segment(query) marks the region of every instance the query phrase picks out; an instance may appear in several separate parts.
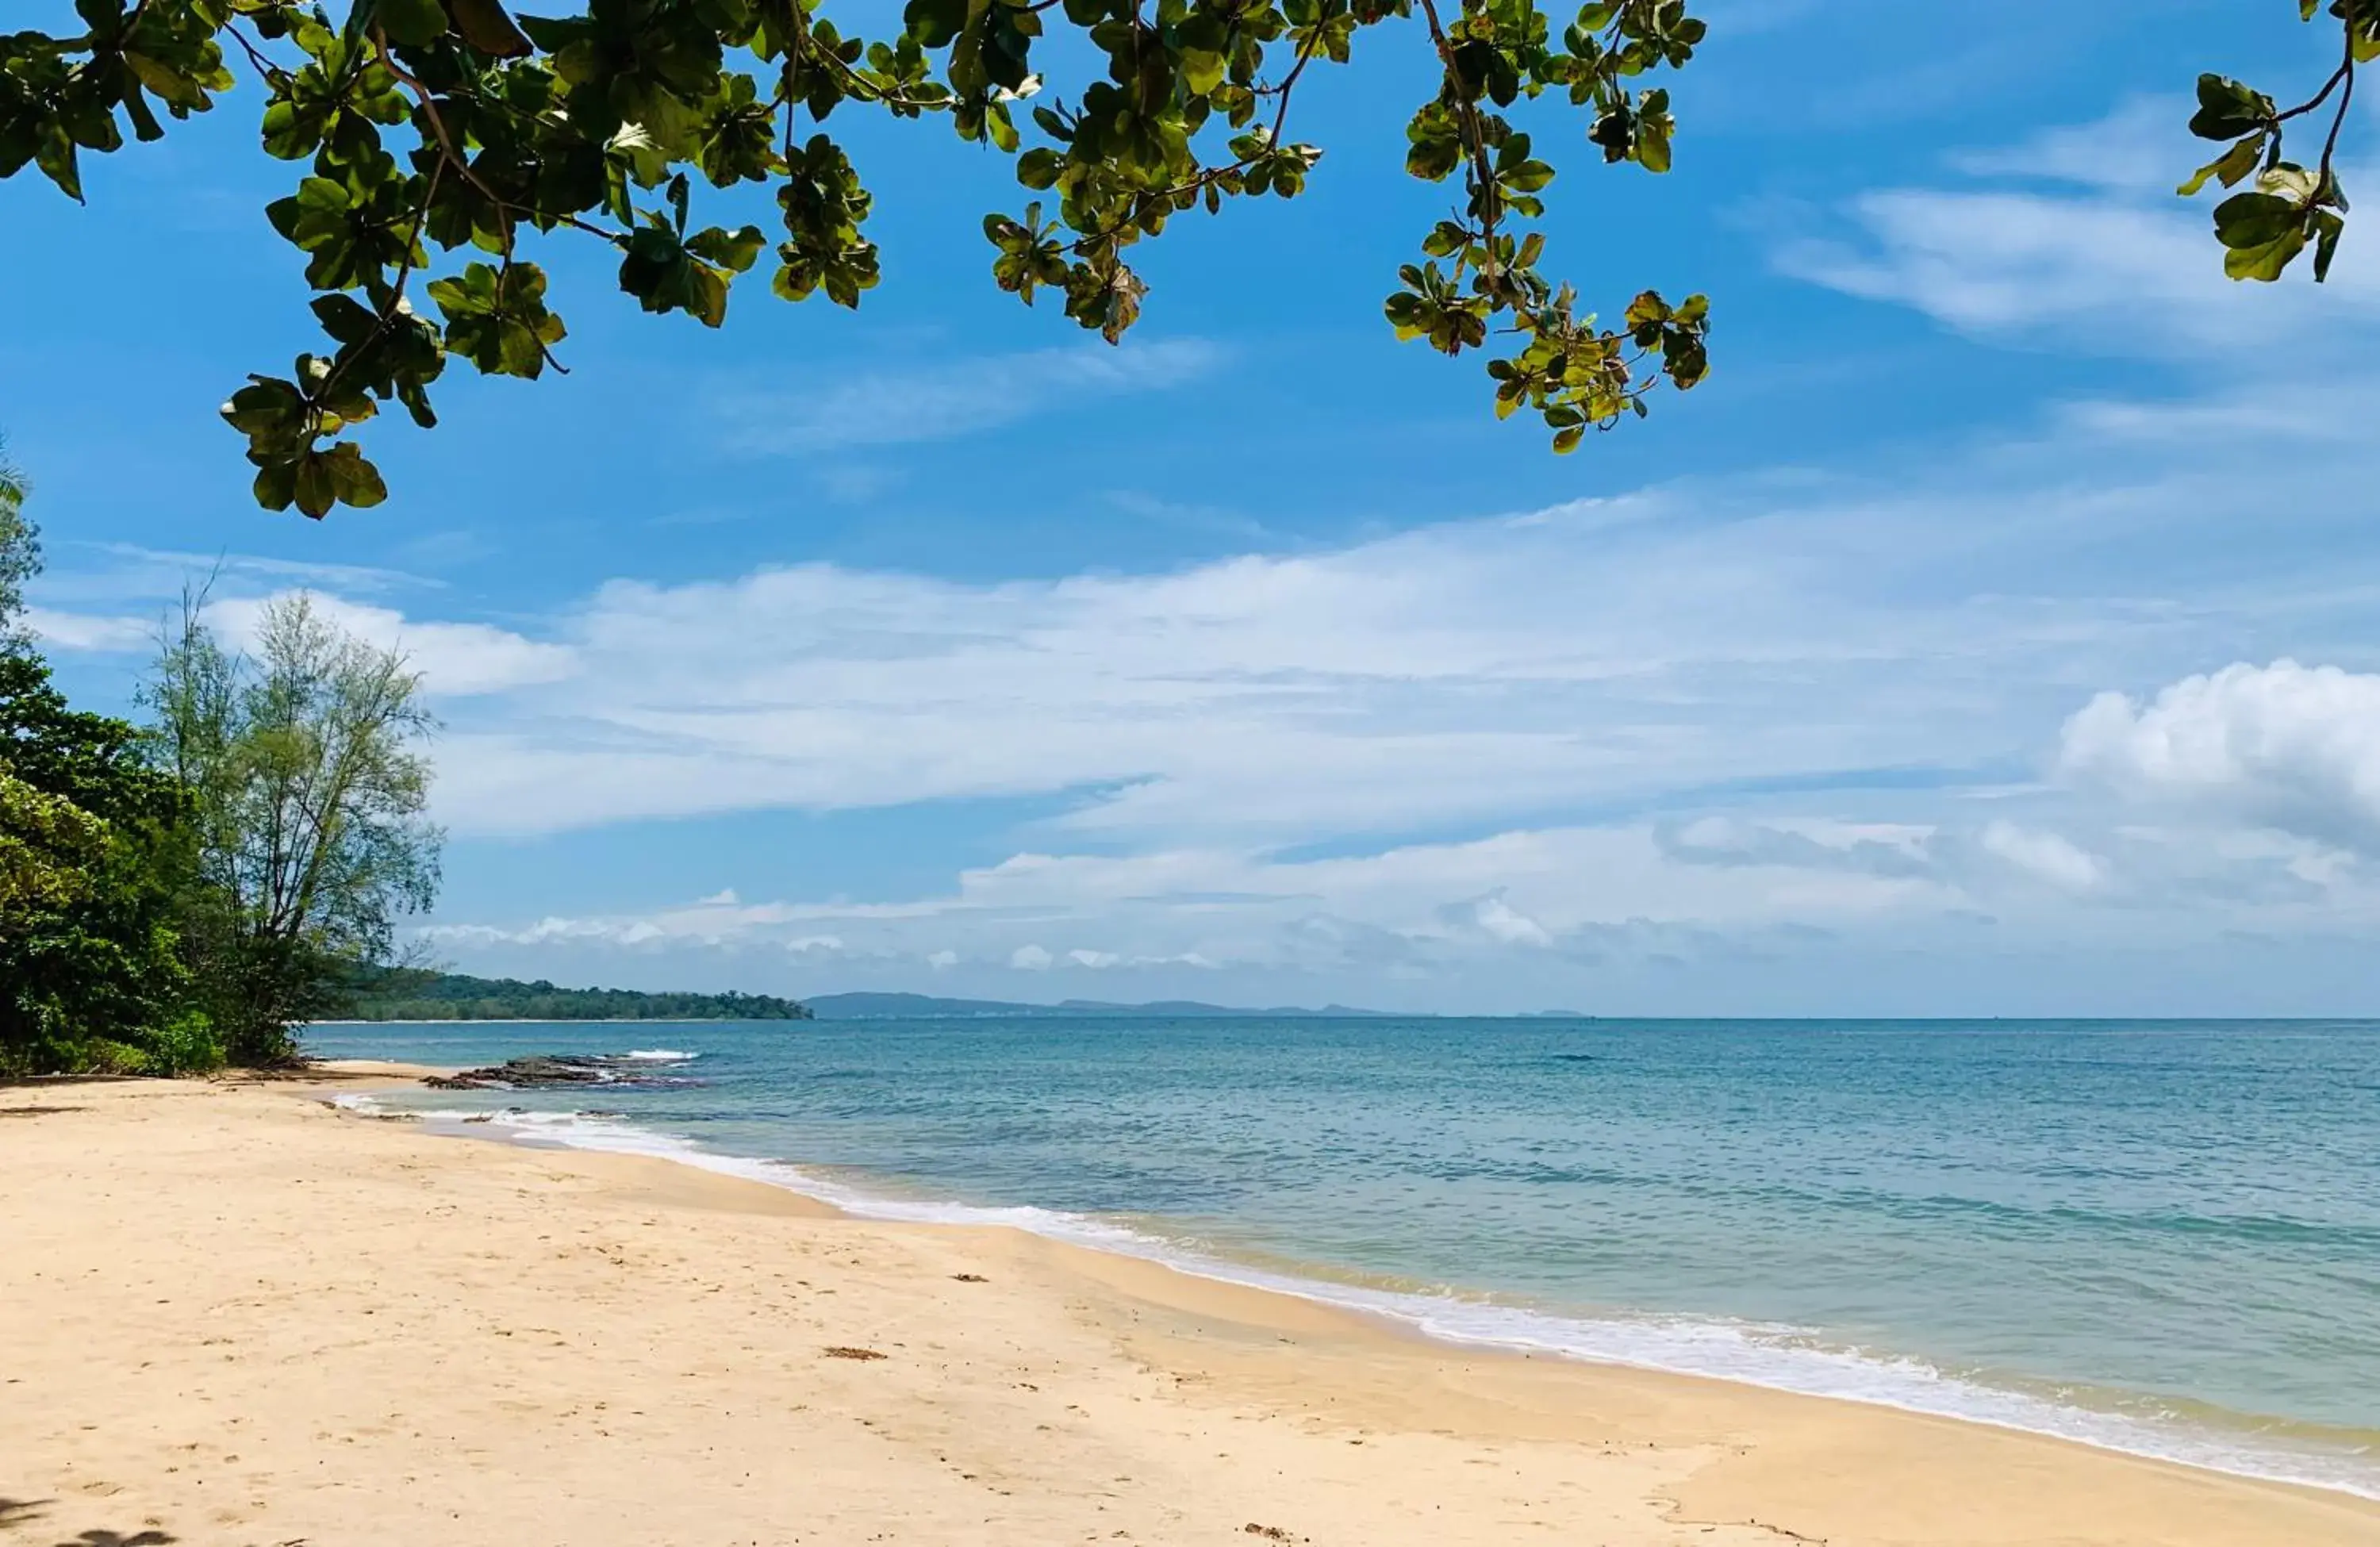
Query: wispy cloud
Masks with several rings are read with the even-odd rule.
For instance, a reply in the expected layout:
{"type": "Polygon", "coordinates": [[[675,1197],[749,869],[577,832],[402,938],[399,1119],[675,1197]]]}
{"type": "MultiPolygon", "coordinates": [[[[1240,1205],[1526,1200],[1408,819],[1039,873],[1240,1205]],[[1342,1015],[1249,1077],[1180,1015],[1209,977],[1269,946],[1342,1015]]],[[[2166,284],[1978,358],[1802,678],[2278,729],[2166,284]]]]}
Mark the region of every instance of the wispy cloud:
{"type": "Polygon", "coordinates": [[[1888,831],[1788,819],[1782,826],[1731,820],[1734,858],[1715,866],[1645,823],[1517,830],[1463,843],[1414,844],[1334,859],[1296,859],[1263,850],[1199,847],[1117,855],[1027,854],[961,874],[948,892],[888,904],[748,902],[726,896],[647,912],[435,928],[439,948],[517,969],[625,952],[642,972],[770,981],[796,990],[937,981],[947,991],[1017,997],[1219,995],[1246,1002],[1323,998],[1477,1010],[1587,1004],[1610,1013],[1720,1013],[1747,1006],[1940,1010],[1946,973],[1976,979],[1962,1010],[2075,1009],[2059,973],[2080,955],[2157,954],[2156,989],[2229,994],[2171,1002],[2177,1011],[2256,1002],[2265,978],[2222,979],[2241,938],[2344,937],[2380,927],[2380,890],[2356,868],[2304,844],[2135,829],[2103,832],[2098,851],[2056,830],[1998,818],[1957,827],[1902,824],[1888,831]],[[1991,981],[1993,962],[2025,961],[2027,971],[1991,981]]]}
{"type": "MultiPolygon", "coordinates": [[[[577,670],[577,653],[567,647],[531,640],[506,629],[477,622],[410,621],[398,612],[311,592],[324,619],[344,631],[386,650],[399,652],[422,679],[423,692],[434,699],[481,695],[565,680],[577,670]]],[[[289,592],[273,596],[227,599],[210,604],[207,620],[236,648],[248,648],[256,637],[265,608],[289,592]]]]}
{"type": "Polygon", "coordinates": [[[1842,211],[1858,237],[1795,239],[1778,250],[1775,262],[1786,274],[1856,296],[1911,306],[1956,329],[1981,334],[2023,333],[2034,342],[2068,345],[2078,352],[2174,352],[2251,339],[2277,325],[2302,328],[2315,318],[2298,283],[2250,292],[2223,278],[2217,250],[2202,220],[2180,209],[2149,209],[2110,200],[1998,190],[1898,189],[1860,194],[1842,211]]]}
{"type": "MultiPolygon", "coordinates": [[[[1691,484],[1515,517],[1452,522],[1332,549],[1240,555],[1172,571],[981,583],[811,564],[679,586],[622,581],[518,629],[354,603],[353,626],[412,651],[454,708],[441,752],[440,814],[457,833],[534,834],[632,820],[777,808],[824,811],[983,797],[1067,797],[1062,828],[1115,842],[1380,843],[1418,833],[1682,810],[1788,796],[1846,800],[1923,787],[1937,801],[2047,761],[2057,725],[2102,688],[2138,690],[2233,660],[2293,652],[2360,671],[2380,666],[2367,625],[2380,595],[2342,580],[2380,557],[2380,534],[2353,513],[2380,460],[2357,436],[2311,433],[2292,440],[2292,506],[2263,512],[2260,542],[2210,575],[2194,554],[2270,497],[2262,445],[2168,432],[2203,406],[2102,403],[2057,415],[2035,436],[1913,469],[1888,490],[1845,477],[1691,484]]],[[[2362,413],[2364,397],[2345,392],[2279,403],[2309,424],[2362,413]]]]}
{"type": "MultiPolygon", "coordinates": [[[[441,581],[408,571],[379,566],[299,560],[222,551],[208,553],[152,548],[124,542],[69,542],[66,548],[91,552],[118,562],[113,573],[121,584],[149,587],[136,594],[177,595],[185,579],[213,575],[240,579],[313,585],[347,592],[440,587],[441,581]]],[[[111,573],[107,566],[77,566],[77,573],[95,580],[111,573]]]]}
{"type": "Polygon", "coordinates": [[[1159,573],[978,583],[810,564],[688,585],[617,581],[536,628],[576,669],[455,704],[441,751],[440,815],[461,834],[531,834],[637,819],[785,807],[824,811],[990,795],[1071,798],[1009,860],[955,875],[951,886],[853,903],[736,901],[530,921],[448,920],[441,945],[494,965],[564,971],[573,953],[635,952],[673,971],[717,959],[792,988],[938,981],[952,992],[1373,999],[1527,1006],[1613,993],[1676,1010],[1678,976],[1825,996],[1849,970],[1937,995],[1949,965],[2018,953],[2044,993],[2079,950],[2160,952],[2160,983],[2204,982],[2234,933],[2288,942],[2380,929],[2380,879],[2312,815],[2277,823],[2264,792],[2310,789],[2351,816],[2363,774],[2346,708],[2216,668],[2290,653],[2335,665],[2347,710],[2377,676],[2380,533],[2362,514],[2380,457],[2357,433],[2374,390],[2347,379],[2245,400],[2288,430],[2291,501],[2270,504],[2270,436],[2206,433],[2252,421],[2232,399],[2103,400],[2057,409],[2034,432],[1893,475],[1702,481],[1298,553],[1255,553],[1159,573]],[[2219,798],[2150,766],[2143,747],[2207,716],[2274,751],[2219,798]],[[2258,511],[2257,542],[2238,542],[2240,510],[2258,511]]]}
{"type": "Polygon", "coordinates": [[[1161,391],[1194,380],[1213,370],[1223,358],[1221,347],[1195,338],[1109,347],[1090,345],[833,375],[831,384],[801,390],[763,389],[722,394],[716,403],[730,450],[755,456],[794,455],[939,440],[977,433],[1031,418],[1075,395],[1115,396],[1161,391]]]}
{"type": "Polygon", "coordinates": [[[2351,237],[2327,286],[2316,287],[2304,265],[2276,286],[2228,281],[2210,226],[2211,200],[2184,201],[2173,192],[2208,149],[2184,133],[2185,105],[2159,99],[2134,99],[2097,123],[2050,129],[2013,147],[1961,153],[1952,160],[1959,170],[2001,186],[1878,189],[1856,194],[1823,218],[1822,228],[1784,237],[1772,253],[1776,267],[1792,276],[1867,298],[1909,306],[1962,332],[2079,353],[2180,356],[2224,345],[2336,344],[2338,328],[2380,321],[2380,263],[2362,255],[2351,237]]]}
{"type": "MultiPolygon", "coordinates": [[[[577,653],[567,646],[536,640],[487,623],[407,618],[403,613],[317,589],[287,588],[269,591],[214,596],[205,606],[206,620],[232,650],[251,649],[265,607],[303,589],[331,624],[381,647],[400,652],[423,679],[424,691],[433,699],[478,696],[560,682],[577,671],[577,653]]],[[[51,651],[100,654],[150,652],[158,646],[168,620],[165,607],[146,616],[79,612],[40,606],[27,609],[27,622],[51,651]]],[[[45,593],[58,589],[44,582],[45,593]]]]}
{"type": "Polygon", "coordinates": [[[2195,165],[2206,159],[2207,143],[2194,139],[2186,128],[2193,105],[2179,97],[2143,96],[2130,98],[2102,119],[2089,123],[2048,128],[2016,144],[1958,152],[1950,164],[1972,176],[2044,180],[2095,189],[2145,200],[2167,197],[2195,165]]]}
{"type": "Polygon", "coordinates": [[[24,615],[26,624],[49,648],[97,653],[118,653],[148,650],[155,645],[158,636],[155,621],[137,617],[80,614],[30,606],[24,615]]]}

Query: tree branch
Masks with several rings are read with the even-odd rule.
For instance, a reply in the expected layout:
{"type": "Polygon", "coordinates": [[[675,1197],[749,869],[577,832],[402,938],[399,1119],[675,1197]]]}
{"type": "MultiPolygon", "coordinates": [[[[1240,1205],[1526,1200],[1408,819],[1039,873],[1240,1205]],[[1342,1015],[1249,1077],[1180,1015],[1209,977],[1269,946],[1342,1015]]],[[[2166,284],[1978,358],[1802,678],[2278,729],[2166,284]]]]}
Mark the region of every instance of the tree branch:
{"type": "Polygon", "coordinates": [[[455,167],[458,174],[495,207],[503,222],[504,258],[508,266],[512,258],[513,234],[510,217],[511,205],[493,191],[478,175],[462,154],[450,133],[429,89],[397,62],[382,29],[375,23],[372,34],[382,61],[396,79],[411,91],[429,121],[444,160],[455,167]]]}
{"type": "Polygon", "coordinates": [[[251,66],[267,82],[277,90],[284,88],[291,79],[290,73],[281,65],[263,53],[234,24],[224,29],[244,51],[251,66]]]}
{"type": "Polygon", "coordinates": [[[2326,97],[2333,83],[2343,87],[2338,110],[2325,138],[2319,163],[2318,189],[2326,189],[2330,182],[2334,155],[2341,131],[2350,110],[2356,80],[2353,21],[2351,18],[2345,24],[2346,39],[2342,60],[2330,84],[2326,84],[2322,94],[2326,97]]]}
{"type": "Polygon", "coordinates": [[[1473,177],[1476,179],[1478,213],[1481,223],[1482,276],[1492,285],[1500,278],[1494,246],[1500,196],[1497,189],[1475,103],[1463,89],[1463,81],[1433,0],[1420,0],[1427,23],[1473,162],[1473,177]]]}
{"type": "Polygon", "coordinates": [[[426,190],[417,210],[407,249],[401,256],[389,298],[381,308],[373,333],[350,349],[342,349],[324,383],[321,395],[325,396],[351,363],[385,335],[404,301],[406,289],[414,267],[414,253],[419,250],[431,206],[434,200],[445,163],[442,160],[433,164],[428,177],[426,190]]]}

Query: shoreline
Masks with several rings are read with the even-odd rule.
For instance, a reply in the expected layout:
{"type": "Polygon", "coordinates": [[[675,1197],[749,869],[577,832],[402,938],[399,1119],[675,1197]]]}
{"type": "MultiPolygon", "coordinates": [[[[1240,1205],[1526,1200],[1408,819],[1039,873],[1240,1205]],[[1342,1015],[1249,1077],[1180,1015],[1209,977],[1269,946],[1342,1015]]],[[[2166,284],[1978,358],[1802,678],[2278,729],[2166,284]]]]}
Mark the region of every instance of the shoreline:
{"type": "MultiPolygon", "coordinates": [[[[89,1526],[208,1541],[409,1542],[430,1536],[586,1542],[1132,1541],[1213,1542],[1245,1534],[1330,1544],[1502,1543],[1543,1531],[1623,1547],[1826,1540],[1830,1544],[2380,1544],[2380,1507],[2349,1495],[2156,1462],[2009,1430],[1703,1378],[1449,1346],[1331,1307],[997,1226],[892,1224],[843,1215],[786,1188],[662,1159],[515,1144],[443,1145],[415,1126],[341,1115],[322,1097],[384,1087],[414,1071],[379,1064],[273,1082],[0,1089],[0,1217],[29,1249],[0,1257],[0,1501],[42,1501],[44,1543],[89,1526]]],[[[0,1542],[21,1540],[3,1506],[0,1542]]]]}
{"type": "MultiPolygon", "coordinates": [[[[597,1123],[579,1114],[430,1117],[425,1133],[567,1152],[645,1157],[795,1194],[853,1219],[932,1229],[1011,1228],[1073,1249],[1139,1262],[1205,1283],[1294,1300],[1439,1347],[1497,1358],[1549,1358],[1590,1369],[1624,1369],[1983,1427],[2218,1475],[2317,1490],[2380,1502],[2380,1471],[2333,1448],[2254,1444],[2275,1421],[2234,1414],[2235,1424],[2158,1422],[2124,1411],[1943,1374],[1922,1362],[1806,1347],[1779,1353],[1724,1322],[1681,1321],[1663,1358],[1646,1350],[1660,1318],[1585,1320],[1499,1300],[1489,1293],[1415,1292],[1305,1262],[1272,1266],[1181,1247],[1160,1236],[1027,1205],[997,1207],[905,1199],[821,1180],[795,1162],[734,1154],[623,1115],[597,1123]],[[1825,1384],[1813,1376],[1812,1365],[1824,1365],[1825,1384]]],[[[333,1097],[335,1104],[368,1116],[423,1116],[369,1111],[375,1090],[333,1097]]],[[[393,1065],[407,1075],[447,1072],[393,1065]]]]}
{"type": "Polygon", "coordinates": [[[808,1024],[815,1017],[572,1017],[568,1018],[507,1017],[444,1018],[326,1019],[299,1023],[306,1027],[453,1026],[540,1025],[565,1026],[593,1025],[601,1026],[744,1025],[808,1024]]]}
{"type": "MultiPolygon", "coordinates": [[[[1011,1228],[1068,1249],[1149,1266],[1204,1283],[1297,1301],[1434,1347],[1497,1358],[1548,1358],[1595,1369],[1625,1369],[1973,1425],[2226,1476],[2320,1490],[2380,1502],[2380,1478],[2361,1468],[2350,1478],[2324,1469],[2339,1453],[2316,1449],[2242,1451],[2258,1428],[2160,1425],[2112,1408],[2086,1407],[2003,1387],[1983,1386],[1901,1360],[1877,1362],[1845,1351],[1838,1377],[1867,1390],[1818,1385],[1772,1369],[1767,1379],[1743,1368],[1714,1367],[1706,1346],[1711,1334],[1733,1332],[1716,1322],[1690,1322],[1685,1342],[1703,1361],[1659,1358],[1606,1337],[1598,1346],[1581,1348],[1576,1334],[1591,1330],[1642,1339],[1653,1322],[1592,1322],[1515,1306],[1486,1294],[1427,1293],[1388,1286],[1306,1263],[1272,1266],[1183,1248],[1163,1236],[1033,1206],[978,1206],[911,1199],[822,1180],[795,1162],[735,1154],[622,1115],[594,1122],[582,1114],[495,1113],[468,1116],[371,1112],[375,1090],[331,1097],[334,1104],[367,1116],[426,1117],[423,1132],[552,1151],[649,1158],[795,1194],[846,1218],[930,1229],[1011,1228]],[[1923,1368],[1913,1390],[1876,1390],[1876,1378],[1923,1368]]],[[[447,1071],[395,1066],[408,1076],[447,1071]]]]}

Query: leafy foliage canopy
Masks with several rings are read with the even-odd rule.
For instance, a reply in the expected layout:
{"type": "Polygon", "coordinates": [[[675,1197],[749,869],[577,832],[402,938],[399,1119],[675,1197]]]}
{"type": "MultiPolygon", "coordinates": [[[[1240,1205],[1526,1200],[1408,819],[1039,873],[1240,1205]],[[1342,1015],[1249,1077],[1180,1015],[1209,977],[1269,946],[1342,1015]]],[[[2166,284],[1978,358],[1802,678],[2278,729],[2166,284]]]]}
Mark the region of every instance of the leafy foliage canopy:
{"type": "Polygon", "coordinates": [[[2196,196],[2212,181],[2226,189],[2251,185],[2219,202],[2213,213],[2216,236],[2225,250],[2224,269],[2232,279],[2277,280],[2310,246],[2313,250],[2313,274],[2317,281],[2326,279],[2343,232],[2348,203],[2334,162],[2353,100],[2359,69],[2380,55],[2380,0],[2297,0],[2301,19],[2310,22],[2324,15],[2340,26],[2338,64],[2313,96],[2286,110],[2262,91],[2216,73],[2201,75],[2191,130],[2196,137],[2228,144],[2224,152],[2194,173],[2178,190],[2185,197],[2196,196]],[[2313,167],[2289,158],[2284,150],[2289,124],[2328,106],[2331,116],[2313,167]]]}
{"type": "Polygon", "coordinates": [[[616,251],[619,285],[646,310],[721,325],[735,282],[762,264],[774,295],[855,307],[880,277],[869,193],[827,120],[844,106],[945,122],[962,138],[1006,152],[1030,201],[984,218],[994,283],[1031,305],[1046,291],[1075,322],[1115,343],[1137,322],[1147,289],[1129,251],[1184,212],[1302,191],[1322,152],[1292,135],[1293,93],[1316,64],[1347,64],[1360,32],[1390,24],[1433,61],[1437,86],[1406,124],[1408,171],[1460,189],[1385,307],[1397,333],[1452,355],[1502,341],[1490,367],[1498,412],[1536,411],[1563,451],[1645,405],[1661,380],[1690,388],[1706,373],[1707,303],[1642,293],[1609,328],[1542,272],[1544,194],[1556,171],[1506,110],[1549,92],[1577,106],[1600,159],[1666,171],[1674,127],[1668,91],[1644,79],[1689,61],[1706,30],[1682,0],[1593,0],[1560,16],[1529,0],[908,0],[897,31],[847,36],[814,0],[585,0],[572,15],[516,17],[498,0],[76,0],[84,32],[0,34],[0,177],[30,164],[79,199],[82,157],[163,135],[164,121],[210,110],[244,67],[264,84],[261,149],[303,169],[266,215],[304,255],[324,346],[236,390],[223,413],[247,439],[260,502],[309,514],[380,503],[387,488],[348,429],[395,404],[424,428],[436,422],[429,390],[455,357],[485,373],[536,379],[566,336],[530,238],[574,231],[616,251]],[[697,221],[697,189],[774,188],[775,230],[697,221]],[[1040,65],[1047,54],[1094,64],[1071,89],[1046,88],[1040,65]]]}
{"type": "MultiPolygon", "coordinates": [[[[1379,30],[1430,59],[1436,85],[1404,125],[1409,173],[1458,189],[1385,305],[1396,333],[1451,355],[1488,348],[1497,413],[1536,412],[1560,451],[1645,408],[1660,382],[1691,388],[1708,372],[1706,299],[1640,293],[1608,327],[1543,271],[1545,196],[1556,168],[1508,113],[1548,93],[1575,106],[1601,159],[1667,171],[1676,126],[1661,73],[1688,64],[1706,34],[1683,0],[1591,0],[1564,14],[1530,0],[907,0],[898,27],[874,38],[844,31],[816,0],[577,0],[565,15],[516,15],[500,0],[74,0],[82,32],[0,34],[0,178],[30,165],[79,199],[84,155],[162,137],[166,120],[210,110],[244,68],[262,83],[261,150],[301,169],[267,218],[303,254],[325,344],[237,389],[223,414],[246,437],[260,502],[315,516],[386,498],[383,478],[348,431],[394,404],[428,428],[431,386],[455,358],[485,373],[533,379],[554,368],[565,333],[532,239],[575,232],[613,250],[619,285],[646,310],[721,326],[735,283],[759,269],[775,296],[856,307],[880,274],[870,194],[828,120],[843,107],[947,123],[960,137],[1003,152],[1030,200],[983,218],[994,284],[1028,303],[1051,294],[1068,317],[1114,343],[1139,319],[1147,289],[1130,252],[1184,212],[1302,191],[1323,152],[1293,134],[1293,96],[1311,67],[1349,62],[1360,35],[1379,30]],[[696,220],[696,205],[747,182],[773,190],[773,228],[696,220]],[[1042,72],[1053,56],[1080,78],[1052,86],[1042,72]]],[[[2272,281],[2311,248],[2315,278],[2328,275],[2347,212],[2335,155],[2362,67],[2380,55],[2380,0],[2295,0],[2301,19],[2338,25],[2338,63],[2315,94],[2294,106],[2220,74],[2202,76],[2192,131],[2227,147],[2181,188],[2235,189],[2213,213],[2230,276],[2272,281]],[[2329,108],[2329,125],[2312,164],[2284,153],[2292,122],[2329,108]]]]}

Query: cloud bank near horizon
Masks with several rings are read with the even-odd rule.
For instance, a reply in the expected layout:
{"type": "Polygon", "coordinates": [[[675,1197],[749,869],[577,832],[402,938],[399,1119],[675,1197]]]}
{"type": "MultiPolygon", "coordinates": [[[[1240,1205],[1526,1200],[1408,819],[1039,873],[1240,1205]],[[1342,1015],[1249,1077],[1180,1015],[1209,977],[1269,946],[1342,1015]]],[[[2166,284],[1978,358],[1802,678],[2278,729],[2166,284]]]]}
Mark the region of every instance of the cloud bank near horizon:
{"type": "MultiPolygon", "coordinates": [[[[979,584],[811,564],[679,586],[618,580],[552,616],[504,626],[321,593],[343,625],[412,652],[451,727],[440,743],[439,815],[464,836],[494,840],[757,809],[853,810],[990,797],[1057,797],[1004,862],[958,871],[945,888],[862,901],[719,897],[620,912],[436,921],[425,938],[467,964],[618,963],[807,989],[852,983],[1027,996],[1330,997],[1437,1006],[1535,1007],[1614,985],[1672,1005],[1700,973],[1779,982],[1884,952],[1949,961],[2365,931],[2380,919],[2368,863],[2380,834],[2380,653],[2357,638],[2366,602],[2276,560],[2205,587],[2112,540],[2222,521],[2240,468],[2173,452],[2165,419],[2198,407],[2100,403],[2061,412],[2032,446],[1991,446],[1888,493],[1837,481],[1672,487],[1299,554],[1254,554],[1173,572],[979,584]],[[2083,441],[2123,475],[2079,491],[2044,480],[2083,441]],[[2343,664],[2240,659],[2265,643],[2329,638],[2343,664]],[[2125,553],[2120,588],[2092,559],[2108,545],[2125,553]]],[[[103,651],[124,629],[87,614],[53,643],[103,651]]],[[[216,621],[238,639],[272,588],[219,601],[216,621]]],[[[2359,478],[2360,447],[2319,442],[2323,477],[2359,478]]]]}
{"type": "MultiPolygon", "coordinates": [[[[444,717],[436,813],[466,842],[502,846],[689,819],[1027,801],[1038,814],[1001,834],[1006,857],[849,899],[788,878],[776,895],[437,920],[427,938],[470,965],[746,981],[762,987],[904,986],[999,995],[1320,1000],[1517,1009],[1577,1003],[1744,1011],[1824,1002],[1860,983],[1876,1006],[2016,1003],[2027,992],[2113,1006],[2219,1007],[2247,977],[2372,1002],[2367,947],[2380,923],[2380,591],[2370,424],[2380,380],[2363,362],[2380,272],[2345,257],[2330,288],[2252,291],[2222,281],[2197,212],[2169,200],[2170,104],[2150,103],[2007,150],[1963,154],[1942,185],[1866,189],[1774,247],[1782,272],[1993,341],[2172,362],[2177,390],[2051,402],[2024,433],[1880,448],[1857,466],[1686,480],[1537,511],[1476,516],[1321,547],[1256,542],[1233,556],[1176,568],[978,580],[812,562],[668,584],[627,575],[537,615],[473,616],[440,591],[383,573],[226,568],[214,616],[237,639],[268,596],[305,584],[350,628],[411,652],[444,717]]],[[[1155,393],[1215,369],[1219,347],[1187,340],[1111,357],[1060,350],[961,362],[944,384],[892,376],[768,416],[771,455],[970,433],[1067,380],[1155,393]]],[[[124,554],[47,585],[34,624],[62,652],[136,651],[151,628],[126,608],[159,594],[160,555],[124,554]]]]}

